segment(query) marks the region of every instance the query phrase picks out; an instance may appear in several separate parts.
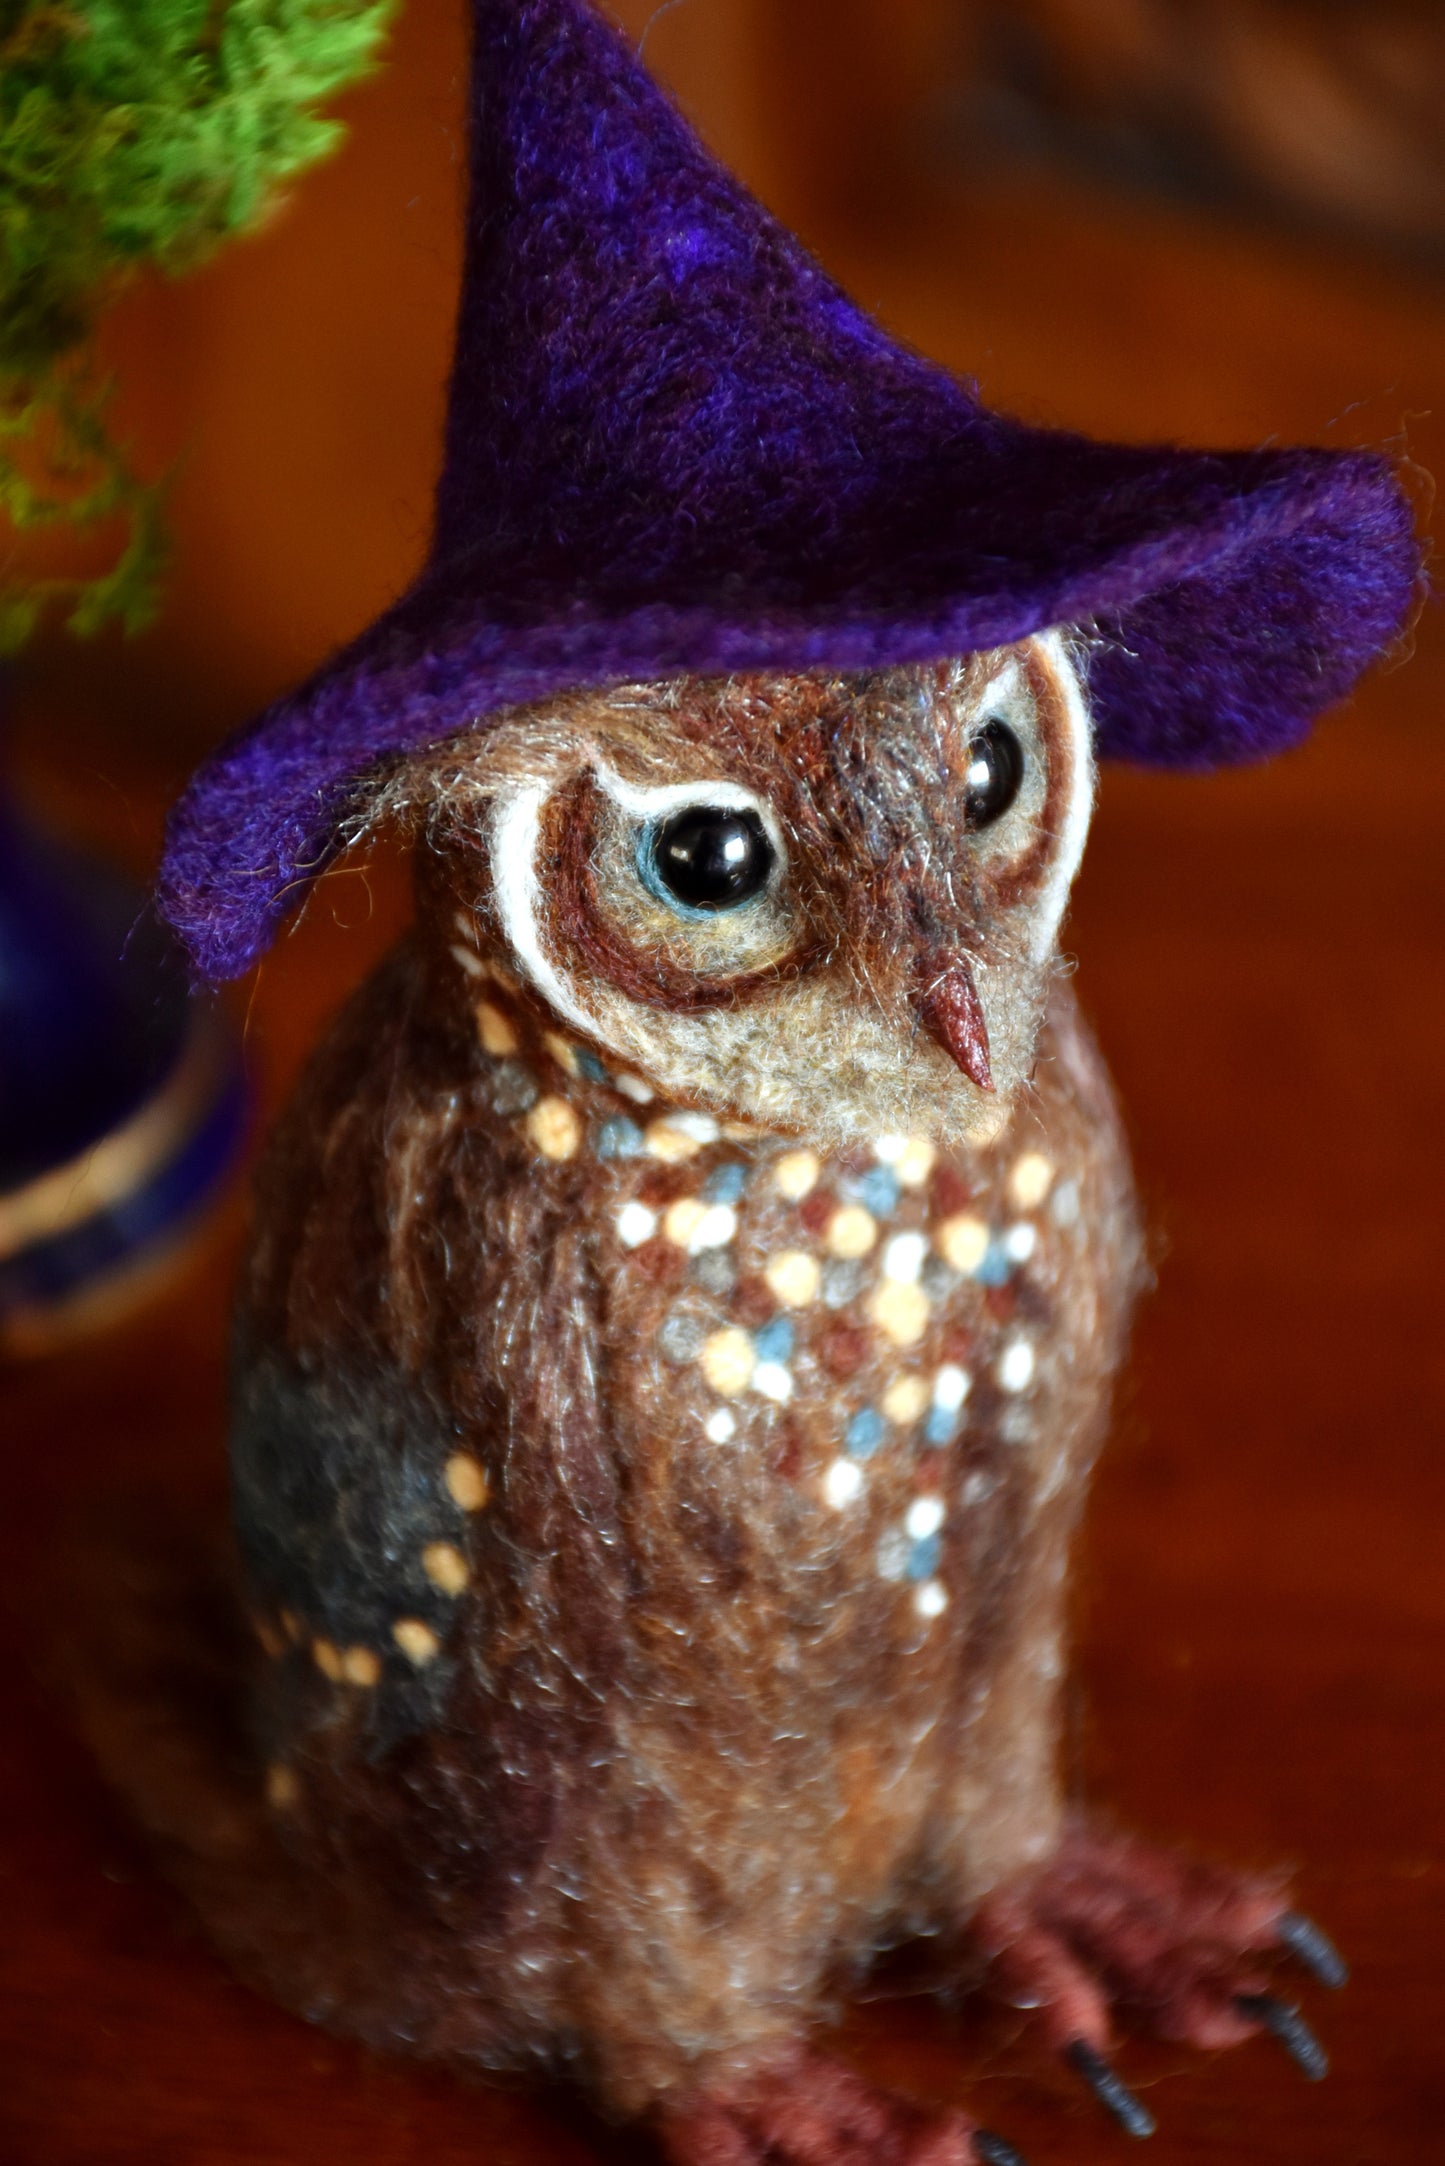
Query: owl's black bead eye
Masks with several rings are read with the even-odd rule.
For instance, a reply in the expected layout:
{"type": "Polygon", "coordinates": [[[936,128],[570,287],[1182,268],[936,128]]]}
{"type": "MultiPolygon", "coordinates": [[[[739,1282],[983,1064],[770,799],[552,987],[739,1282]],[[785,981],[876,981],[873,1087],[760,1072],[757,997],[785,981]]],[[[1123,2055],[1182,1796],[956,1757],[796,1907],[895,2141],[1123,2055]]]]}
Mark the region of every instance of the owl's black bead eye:
{"type": "Polygon", "coordinates": [[[664,820],[652,831],[645,852],[645,869],[651,873],[649,884],[665,899],[686,909],[710,912],[734,908],[752,899],[766,886],[776,854],[757,813],[749,809],[700,805],[687,807],[664,820]]]}
{"type": "Polygon", "coordinates": [[[970,742],[964,780],[964,816],[970,832],[989,826],[1003,816],[1015,802],[1024,779],[1025,757],[1017,736],[1008,725],[997,719],[985,722],[970,742]]]}

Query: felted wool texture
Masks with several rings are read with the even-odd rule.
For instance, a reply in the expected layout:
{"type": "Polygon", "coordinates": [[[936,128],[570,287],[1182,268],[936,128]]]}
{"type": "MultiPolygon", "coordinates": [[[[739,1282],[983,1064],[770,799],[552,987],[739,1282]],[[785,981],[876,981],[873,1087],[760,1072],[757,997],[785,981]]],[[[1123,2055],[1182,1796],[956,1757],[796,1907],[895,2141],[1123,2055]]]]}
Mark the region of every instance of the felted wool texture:
{"type": "Polygon", "coordinates": [[[202,770],[172,818],[160,903],[206,975],[235,975],[266,947],[388,761],[564,689],[740,671],[838,672],[921,662],[1007,644],[1054,625],[1093,635],[1092,693],[1101,754],[1200,768],[1290,745],[1399,632],[1420,568],[1407,507],[1383,459],[1310,450],[1215,454],[1108,445],[1019,423],[984,408],[973,389],[887,337],[701,147],[621,38],[582,0],[476,0],[467,258],[432,548],[412,590],[296,694],[278,703],[202,770]]]}
{"type": "Polygon", "coordinates": [[[470,861],[473,900],[459,922],[469,937],[483,919],[517,975],[564,1021],[669,1092],[708,1107],[840,1143],[910,1126],[944,1142],[985,1140],[1032,1065],[1062,905],[1082,849],[1091,795],[1088,726],[1068,656],[1049,642],[958,665],[839,680],[743,678],[580,697],[521,713],[405,766],[376,809],[423,824],[432,851],[470,861]],[[651,806],[739,799],[756,806],[779,853],[771,892],[744,910],[689,923],[660,907],[639,878],[634,851],[651,806]],[[996,1089],[973,1090],[919,1020],[927,986],[966,957],[985,1016],[996,1089]],[[961,847],[966,747],[983,715],[1008,719],[1025,753],[1025,783],[1005,818],[961,847]]]}
{"type": "Polygon", "coordinates": [[[290,1856],[318,1887],[346,1891],[329,1941],[256,1946],[243,1959],[295,2006],[375,2041],[507,2067],[568,2067],[620,2114],[725,2089],[794,2048],[845,1975],[909,1932],[962,1932],[981,1898],[1047,1857],[1061,1826],[1056,1756],[1066,1554],[1137,1269],[1130,1187],[1106,1085],[1063,982],[1054,982],[1035,1091],[1020,1093],[989,1146],[940,1151],[918,1136],[833,1151],[648,1093],[647,1078],[557,1026],[473,911],[476,867],[463,853],[424,853],[418,929],[352,1004],[314,1064],[265,1167],[238,1325],[234,1445],[238,1528],[262,1648],[254,1783],[290,1856]]]}

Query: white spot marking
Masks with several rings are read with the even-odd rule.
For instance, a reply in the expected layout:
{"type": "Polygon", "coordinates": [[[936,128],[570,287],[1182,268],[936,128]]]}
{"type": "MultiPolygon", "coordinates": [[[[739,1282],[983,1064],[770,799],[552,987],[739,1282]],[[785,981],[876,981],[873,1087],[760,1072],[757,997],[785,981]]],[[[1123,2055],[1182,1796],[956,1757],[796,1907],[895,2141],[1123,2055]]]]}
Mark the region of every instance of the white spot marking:
{"type": "Polygon", "coordinates": [[[896,1235],[886,1244],[882,1259],[883,1276],[894,1283],[907,1284],[917,1283],[927,1251],[927,1242],[923,1233],[909,1232],[896,1235]]]}
{"type": "Polygon", "coordinates": [[[1027,1388],[1034,1378],[1036,1364],[1033,1347],[1026,1339],[1016,1339],[1006,1346],[1000,1356],[996,1372],[1000,1388],[1011,1393],[1021,1392],[1027,1388]]]}
{"type": "Polygon", "coordinates": [[[823,1477],[823,1489],[826,1500],[833,1508],[841,1510],[858,1499],[864,1487],[864,1473],[855,1461],[840,1458],[829,1466],[823,1477]]]}
{"type": "Polygon", "coordinates": [[[971,1378],[965,1370],[955,1364],[948,1364],[938,1369],[933,1386],[933,1404],[941,1410],[950,1413],[958,1412],[968,1397],[971,1389],[971,1378]]]}
{"type": "Polygon", "coordinates": [[[688,1244],[691,1253],[697,1254],[705,1250],[727,1246],[733,1239],[737,1230],[737,1217],[733,1208],[726,1205],[714,1205],[707,1209],[695,1229],[688,1244]]]}
{"type": "Polygon", "coordinates": [[[635,1248],[652,1238],[657,1229],[657,1214],[640,1202],[634,1200],[623,1205],[617,1214],[616,1222],[618,1237],[627,1248],[635,1248]]]}
{"type": "Polygon", "coordinates": [[[919,1497],[912,1503],[906,1515],[905,1526],[910,1539],[914,1541],[924,1541],[938,1533],[944,1524],[945,1513],[942,1502],[935,1497],[919,1497]]]}
{"type": "Polygon", "coordinates": [[[785,1403],[791,1398],[793,1391],[793,1379],[791,1373],[784,1365],[774,1362],[762,1362],[754,1369],[751,1381],[753,1390],[780,1404],[785,1403]]]}

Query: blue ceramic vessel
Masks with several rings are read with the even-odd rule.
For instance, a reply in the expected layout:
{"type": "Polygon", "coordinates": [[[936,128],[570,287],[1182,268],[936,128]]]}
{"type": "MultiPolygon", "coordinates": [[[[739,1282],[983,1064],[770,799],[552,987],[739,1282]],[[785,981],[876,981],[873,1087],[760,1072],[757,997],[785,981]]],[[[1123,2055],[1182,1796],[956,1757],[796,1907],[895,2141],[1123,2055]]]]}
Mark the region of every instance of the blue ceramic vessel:
{"type": "Polygon", "coordinates": [[[190,992],[182,959],[139,892],[117,874],[47,837],[19,811],[0,778],[0,1352],[34,1352],[107,1315],[140,1290],[189,1228],[233,1161],[244,1130],[246,1105],[237,1047],[218,1010],[190,992]]]}

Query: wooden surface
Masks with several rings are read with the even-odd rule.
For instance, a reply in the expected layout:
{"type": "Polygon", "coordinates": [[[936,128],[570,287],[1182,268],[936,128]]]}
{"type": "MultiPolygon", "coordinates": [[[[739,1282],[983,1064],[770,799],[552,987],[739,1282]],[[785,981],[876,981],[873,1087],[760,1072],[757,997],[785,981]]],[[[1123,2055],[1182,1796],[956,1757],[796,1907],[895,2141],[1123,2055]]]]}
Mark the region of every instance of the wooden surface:
{"type": "MultiPolygon", "coordinates": [[[[1068,938],[1127,1107],[1159,1263],[1080,1557],[1076,1764],[1081,1788],[1136,1824],[1242,1861],[1296,1860],[1304,1902],[1334,1930],[1357,1967],[1345,1996],[1309,1996],[1336,2060],[1327,2085],[1308,2087],[1264,2044],[1213,2060],[1132,2044],[1121,2057],[1161,2118],[1153,2166],[1417,2166],[1445,2155],[1445,1334],[1441,1334],[1445,905],[1445,636],[1432,616],[1405,666],[1381,675],[1300,755],[1268,771],[1206,781],[1109,774],[1068,938]]],[[[559,2165],[643,2155],[637,2140],[599,2132],[568,2101],[494,2092],[368,2057],[293,2022],[234,1983],[193,1932],[74,1741],[53,1671],[77,1532],[137,1508],[201,1529],[220,1504],[225,1297],[240,1220],[235,1203],[166,1298],[111,1336],[0,1380],[7,1506],[0,1518],[0,1865],[0,2161],[15,2166],[321,2166],[362,2157],[368,2166],[559,2165]]],[[[1272,238],[1004,182],[901,207],[888,234],[811,227],[822,252],[896,326],[1029,413],[1131,435],[1384,441],[1403,433],[1422,464],[1441,464],[1445,292],[1384,267],[1272,238]]],[[[871,2006],[846,2025],[845,2048],[875,2075],[973,2108],[1045,2166],[1092,2166],[1129,2148],[1009,2019],[906,2001],[871,2006]]],[[[395,925],[398,881],[387,867],[340,876],[240,1002],[263,1103],[274,1106],[318,1024],[395,925]]],[[[174,772],[74,706],[78,677],[37,671],[23,733],[31,786],[55,814],[144,867],[174,772]]],[[[251,591],[241,579],[214,645],[199,601],[162,648],[117,664],[120,693],[199,682],[245,642],[251,591]]],[[[336,518],[327,611],[360,620],[384,565],[336,518]]],[[[325,636],[303,610],[281,627],[256,605],[269,668],[325,636]]],[[[413,95],[426,54],[418,43],[394,95],[413,95]]],[[[418,430],[406,487],[423,488],[426,442],[418,430]]]]}

